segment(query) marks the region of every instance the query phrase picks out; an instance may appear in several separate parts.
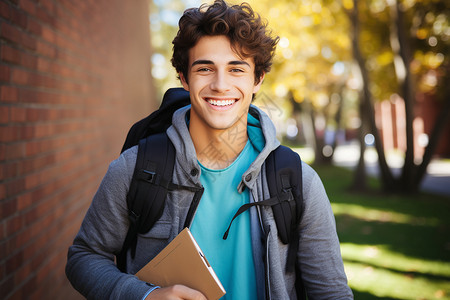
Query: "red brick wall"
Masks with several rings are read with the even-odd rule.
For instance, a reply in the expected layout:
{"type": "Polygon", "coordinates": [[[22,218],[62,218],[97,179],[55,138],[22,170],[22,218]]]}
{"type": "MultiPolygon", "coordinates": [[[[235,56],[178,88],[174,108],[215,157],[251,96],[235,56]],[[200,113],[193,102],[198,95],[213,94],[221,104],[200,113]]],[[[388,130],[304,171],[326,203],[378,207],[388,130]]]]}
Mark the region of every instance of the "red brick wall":
{"type": "Polygon", "coordinates": [[[147,1],[95,0],[1,0],[0,6],[0,216],[0,299],[63,299],[78,298],[77,294],[72,290],[64,274],[67,249],[79,227],[86,210],[110,161],[118,155],[128,129],[132,123],[147,114],[154,108],[150,69],[150,44],[147,1]]]}

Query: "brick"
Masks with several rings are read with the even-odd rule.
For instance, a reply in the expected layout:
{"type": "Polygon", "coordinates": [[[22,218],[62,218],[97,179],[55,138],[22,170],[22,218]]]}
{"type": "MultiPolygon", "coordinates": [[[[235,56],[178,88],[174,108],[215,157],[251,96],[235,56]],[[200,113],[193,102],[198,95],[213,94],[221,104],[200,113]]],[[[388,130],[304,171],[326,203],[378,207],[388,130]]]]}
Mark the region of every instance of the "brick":
{"type": "Polygon", "coordinates": [[[0,224],[0,253],[1,261],[3,261],[6,256],[6,242],[4,242],[5,238],[6,238],[5,221],[1,221],[0,224]]]}
{"type": "Polygon", "coordinates": [[[7,259],[5,265],[7,274],[11,274],[14,270],[19,268],[22,264],[23,260],[23,252],[21,251],[12,256],[7,259]]]}
{"type": "Polygon", "coordinates": [[[5,159],[9,161],[12,165],[13,164],[17,163],[17,161],[13,161],[20,158],[24,158],[26,155],[25,151],[26,143],[24,142],[21,142],[17,143],[8,143],[5,147],[5,159]]]}
{"type": "Polygon", "coordinates": [[[27,24],[27,28],[30,33],[40,36],[42,31],[42,25],[35,20],[33,19],[29,19],[27,24]]]}
{"type": "Polygon", "coordinates": [[[11,15],[11,10],[10,6],[6,3],[4,2],[0,2],[0,16],[6,19],[10,19],[11,15]]]}
{"type": "Polygon", "coordinates": [[[4,81],[9,82],[10,78],[10,68],[8,66],[4,65],[0,65],[0,81],[4,81]]]}
{"type": "MultiPolygon", "coordinates": [[[[1,209],[0,212],[1,219],[3,219],[11,215],[15,212],[16,212],[17,204],[16,200],[14,199],[10,199],[12,200],[6,200],[1,203],[0,204],[1,209]]],[[[5,187],[8,188],[8,187],[9,186],[5,187]]]]}
{"type": "Polygon", "coordinates": [[[20,64],[24,67],[28,68],[29,69],[36,69],[38,60],[36,56],[26,53],[22,53],[21,56],[20,64]]]}
{"type": "Polygon", "coordinates": [[[57,163],[57,159],[55,154],[53,153],[49,153],[49,154],[41,156],[30,158],[22,162],[23,164],[23,172],[26,173],[30,173],[35,172],[50,165],[57,163]]]}
{"type": "Polygon", "coordinates": [[[2,45],[1,50],[1,57],[2,61],[5,61],[16,64],[19,64],[21,59],[20,51],[8,45],[2,45]]]}
{"type": "Polygon", "coordinates": [[[16,84],[29,85],[30,85],[32,79],[31,78],[31,73],[22,69],[16,69],[12,70],[11,82],[16,84]]]}
{"type": "Polygon", "coordinates": [[[46,262],[42,264],[41,268],[37,271],[37,282],[38,284],[42,283],[45,279],[45,278],[49,277],[50,272],[57,267],[58,264],[60,260],[58,256],[59,255],[52,255],[46,262]]]}
{"type": "Polygon", "coordinates": [[[29,108],[25,110],[25,117],[27,122],[30,122],[45,121],[49,119],[44,118],[42,113],[43,109],[39,109],[29,108]]]}
{"type": "MultiPolygon", "coordinates": [[[[6,173],[2,164],[0,164],[0,182],[6,179],[6,173]]],[[[1,239],[1,232],[0,233],[0,241],[1,239]]],[[[0,199],[4,198],[0,196],[0,199]]],[[[1,230],[1,226],[0,229],[1,230]]]]}
{"type": "MultiPolygon", "coordinates": [[[[23,191],[25,186],[25,182],[24,179],[19,178],[11,180],[6,183],[5,182],[6,190],[6,197],[11,197],[23,191]]],[[[17,203],[16,199],[13,199],[7,202],[6,202],[4,211],[2,213],[6,216],[10,215],[11,214],[17,210],[17,203]]]]}
{"type": "Polygon", "coordinates": [[[50,0],[41,0],[40,2],[43,7],[44,8],[45,8],[48,13],[53,16],[56,14],[56,9],[54,3],[50,0]]]}
{"type": "Polygon", "coordinates": [[[47,26],[43,26],[42,29],[41,36],[47,41],[53,44],[55,43],[56,37],[55,39],[55,34],[54,30],[47,26]]]}
{"type": "Polygon", "coordinates": [[[36,44],[36,50],[41,54],[49,58],[55,59],[57,56],[57,52],[55,47],[45,42],[41,41],[37,41],[36,44]]]}
{"type": "Polygon", "coordinates": [[[24,224],[24,219],[22,215],[20,215],[13,217],[9,218],[6,222],[6,232],[7,236],[10,236],[21,230],[24,224]]]}
{"type": "Polygon", "coordinates": [[[4,279],[5,280],[0,281],[0,294],[3,295],[7,295],[11,293],[13,291],[14,287],[13,277],[11,276],[8,277],[4,279]]]}
{"type": "Polygon", "coordinates": [[[55,20],[53,16],[52,16],[45,10],[41,7],[37,7],[37,18],[41,20],[43,22],[53,27],[55,27],[56,20],[55,20]]]}
{"type": "Polygon", "coordinates": [[[21,69],[16,68],[12,70],[11,78],[11,82],[16,84],[35,87],[41,87],[50,88],[54,89],[58,87],[58,80],[55,79],[48,76],[38,74],[34,72],[32,72],[21,69]]]}
{"type": "Polygon", "coordinates": [[[23,122],[27,121],[26,116],[26,109],[22,107],[11,107],[11,121],[14,122],[23,122]]]}
{"type": "Polygon", "coordinates": [[[16,286],[17,286],[26,281],[34,271],[31,266],[31,264],[27,263],[29,264],[25,264],[19,269],[14,272],[14,282],[16,286]]]}
{"type": "Polygon", "coordinates": [[[53,93],[34,90],[28,89],[21,89],[19,95],[19,101],[23,103],[28,103],[51,104],[57,104],[55,103],[62,104],[76,102],[76,98],[72,98],[68,96],[53,93]],[[69,97],[73,100],[68,101],[69,97]]]}
{"type": "Polygon", "coordinates": [[[20,2],[19,4],[21,9],[22,9],[26,12],[32,15],[36,15],[36,4],[29,0],[20,0],[20,2]]]}
{"type": "MultiPolygon", "coordinates": [[[[1,161],[5,160],[6,154],[6,145],[4,144],[0,144],[0,161],[1,161]]],[[[2,198],[1,196],[0,199],[2,198]]]]}
{"type": "Polygon", "coordinates": [[[32,193],[34,192],[28,192],[25,194],[19,195],[17,198],[17,208],[19,211],[24,210],[24,209],[29,207],[33,202],[32,201],[32,193]]]}
{"type": "Polygon", "coordinates": [[[41,184],[44,177],[42,176],[48,175],[45,173],[48,173],[48,170],[44,170],[46,171],[41,171],[35,174],[27,175],[25,178],[25,188],[26,190],[30,190],[40,185],[41,184]]]}
{"type": "Polygon", "coordinates": [[[4,164],[3,168],[4,176],[9,179],[15,178],[18,176],[19,172],[19,163],[17,162],[11,162],[4,164]]]}
{"type": "Polygon", "coordinates": [[[10,41],[15,43],[20,44],[21,40],[22,33],[15,27],[7,23],[2,23],[1,30],[1,36],[10,41]]]}
{"type": "Polygon", "coordinates": [[[10,107],[4,106],[0,106],[0,124],[6,124],[10,122],[10,107]]]}
{"type": "Polygon", "coordinates": [[[11,7],[11,16],[10,18],[13,23],[24,29],[28,27],[27,26],[28,19],[26,15],[23,11],[19,10],[14,7],[11,7]]]}
{"type": "Polygon", "coordinates": [[[34,227],[29,227],[22,230],[10,238],[7,242],[6,248],[7,256],[12,258],[10,263],[11,266],[15,265],[15,267],[20,267],[20,264],[16,262],[22,255],[23,257],[24,249],[25,245],[30,243],[34,235],[32,231],[37,229],[44,230],[44,228],[40,227],[35,229],[34,227]]]}
{"type": "Polygon", "coordinates": [[[33,272],[30,278],[29,276],[25,282],[22,282],[19,289],[15,290],[11,297],[11,299],[17,300],[26,299],[30,298],[30,296],[37,287],[36,283],[35,282],[35,275],[33,272]]]}
{"type": "Polygon", "coordinates": [[[0,89],[0,99],[1,101],[10,102],[14,102],[18,101],[18,97],[19,93],[17,88],[10,86],[1,86],[0,89]]]}
{"type": "Polygon", "coordinates": [[[16,126],[0,126],[0,142],[8,142],[17,141],[20,137],[20,128],[19,128],[16,126]]]}
{"type": "Polygon", "coordinates": [[[37,46],[37,42],[35,38],[28,34],[23,34],[21,38],[21,44],[25,47],[33,51],[36,50],[37,46]]]}
{"type": "Polygon", "coordinates": [[[51,67],[53,64],[53,62],[46,58],[40,57],[38,57],[37,60],[37,70],[41,72],[49,72],[51,71],[51,67]]]}

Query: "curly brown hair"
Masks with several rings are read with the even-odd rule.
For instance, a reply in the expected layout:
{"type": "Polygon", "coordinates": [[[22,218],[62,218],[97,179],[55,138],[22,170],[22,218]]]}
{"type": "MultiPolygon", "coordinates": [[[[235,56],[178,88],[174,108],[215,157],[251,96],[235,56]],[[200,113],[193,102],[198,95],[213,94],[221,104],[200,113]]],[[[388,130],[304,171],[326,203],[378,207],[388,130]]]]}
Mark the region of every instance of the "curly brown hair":
{"type": "Polygon", "coordinates": [[[259,15],[255,13],[248,3],[244,3],[230,6],[223,0],[215,0],[214,4],[208,5],[204,4],[197,8],[191,8],[186,10],[179,21],[179,29],[177,34],[173,41],[173,56],[171,61],[178,74],[181,72],[186,80],[188,79],[189,50],[204,36],[212,36],[223,35],[229,38],[232,48],[240,56],[246,58],[253,57],[255,65],[255,82],[258,83],[264,73],[269,72],[271,67],[274,54],[279,38],[278,36],[272,37],[271,32],[267,30],[267,23],[263,21],[259,15]]]}

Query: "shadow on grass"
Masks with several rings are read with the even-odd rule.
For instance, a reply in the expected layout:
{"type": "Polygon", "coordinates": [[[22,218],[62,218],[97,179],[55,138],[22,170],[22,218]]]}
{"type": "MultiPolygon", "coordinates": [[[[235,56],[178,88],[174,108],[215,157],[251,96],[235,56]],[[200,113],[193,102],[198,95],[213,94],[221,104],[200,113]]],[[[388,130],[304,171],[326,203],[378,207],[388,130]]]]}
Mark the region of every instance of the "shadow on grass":
{"type": "Polygon", "coordinates": [[[388,194],[380,191],[376,178],[370,178],[372,190],[366,193],[356,193],[349,190],[352,181],[353,173],[348,170],[336,167],[315,166],[316,170],[321,177],[332,205],[343,205],[344,211],[335,215],[340,242],[362,245],[373,245],[382,246],[389,250],[401,253],[407,256],[421,259],[441,261],[450,261],[450,205],[450,201],[448,197],[423,193],[418,193],[405,195],[401,194],[388,194]],[[366,212],[373,210],[392,216],[389,220],[367,218],[366,212]],[[346,205],[355,206],[361,209],[352,213],[346,210],[346,205]],[[395,219],[399,216],[406,216],[408,221],[395,219]]]}
{"type": "Polygon", "coordinates": [[[381,266],[377,264],[371,263],[367,261],[356,260],[348,259],[344,259],[344,263],[350,263],[363,264],[364,266],[368,266],[373,268],[374,269],[382,269],[390,272],[393,273],[411,278],[421,278],[428,281],[434,282],[441,281],[443,282],[450,281],[450,276],[440,275],[436,275],[434,274],[415,271],[401,271],[397,269],[391,268],[385,266],[381,266]]]}
{"type": "Polygon", "coordinates": [[[417,225],[375,221],[369,221],[345,214],[341,214],[336,216],[337,229],[341,243],[349,243],[363,245],[373,245],[382,246],[389,250],[401,253],[409,257],[414,257],[420,259],[443,261],[450,261],[450,253],[449,249],[450,241],[449,230],[448,226],[417,225]]]}
{"type": "MultiPolygon", "coordinates": [[[[392,280],[399,280],[406,277],[405,283],[411,281],[411,285],[429,282],[434,284],[446,283],[441,286],[446,286],[450,280],[448,265],[450,261],[450,197],[421,193],[403,195],[381,192],[379,182],[373,178],[369,178],[371,191],[365,193],[356,193],[349,190],[352,182],[353,175],[351,171],[335,167],[314,166],[316,170],[321,177],[330,200],[335,211],[336,224],[340,242],[348,246],[347,250],[356,251],[367,249],[368,253],[358,252],[343,258],[344,262],[351,266],[358,264],[373,269],[384,276],[392,276],[392,280]],[[375,253],[370,253],[371,247],[364,246],[373,246],[375,253]],[[352,249],[352,245],[358,246],[352,249]]],[[[355,288],[359,285],[355,282],[354,291],[355,299],[397,299],[377,296],[365,291],[359,291],[355,288]]],[[[436,291],[429,291],[430,296],[436,291]]],[[[423,299],[432,299],[433,296],[428,297],[423,299]]],[[[381,285],[378,290],[384,290],[381,285]]],[[[409,289],[407,285],[402,289],[409,289]]]]}

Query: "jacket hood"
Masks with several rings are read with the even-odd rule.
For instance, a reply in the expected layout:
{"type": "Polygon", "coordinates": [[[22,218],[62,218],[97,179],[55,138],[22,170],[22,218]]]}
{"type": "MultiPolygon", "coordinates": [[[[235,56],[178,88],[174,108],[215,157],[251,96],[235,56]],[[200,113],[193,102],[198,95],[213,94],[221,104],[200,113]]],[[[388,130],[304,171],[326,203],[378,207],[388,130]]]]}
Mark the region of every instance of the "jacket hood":
{"type": "MultiPolygon", "coordinates": [[[[255,123],[249,115],[248,122],[252,126],[258,126],[262,132],[264,138],[264,142],[258,141],[252,142],[256,139],[260,139],[260,134],[255,134],[251,128],[247,130],[249,138],[254,145],[263,145],[259,155],[242,176],[242,182],[250,188],[254,185],[263,164],[269,154],[281,144],[276,137],[276,131],[275,127],[267,114],[257,107],[251,104],[249,114],[257,120],[255,123]]],[[[191,107],[188,105],[176,111],[173,116],[172,121],[172,125],[168,128],[167,133],[175,147],[176,151],[176,158],[184,170],[187,175],[194,169],[201,170],[198,163],[194,145],[190,135],[188,126],[186,121],[191,107]]],[[[238,190],[242,190],[244,187],[241,182],[238,190]]],[[[194,184],[199,184],[199,182],[194,182],[194,184]]]]}

